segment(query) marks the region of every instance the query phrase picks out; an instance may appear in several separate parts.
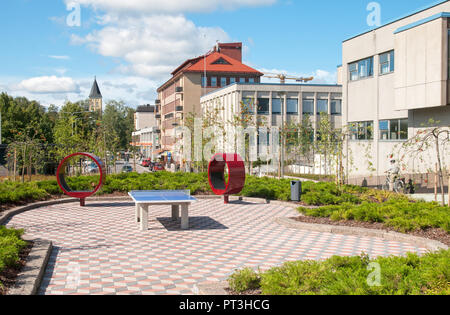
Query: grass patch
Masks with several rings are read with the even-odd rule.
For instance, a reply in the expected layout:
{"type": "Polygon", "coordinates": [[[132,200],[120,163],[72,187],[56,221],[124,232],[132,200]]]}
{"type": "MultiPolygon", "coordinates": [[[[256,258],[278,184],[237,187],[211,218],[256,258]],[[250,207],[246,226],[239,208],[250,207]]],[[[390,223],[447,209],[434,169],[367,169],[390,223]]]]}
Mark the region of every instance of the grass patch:
{"type": "Polygon", "coordinates": [[[336,256],[324,261],[303,261],[286,263],[280,267],[273,268],[265,272],[251,273],[247,270],[237,271],[229,278],[230,287],[234,292],[241,293],[251,290],[260,289],[263,295],[446,295],[450,294],[450,250],[430,253],[420,257],[415,254],[409,254],[405,257],[382,257],[372,260],[366,255],[354,257],[340,257],[336,256]],[[373,263],[379,264],[381,272],[380,286],[369,286],[367,279],[375,280],[370,275],[375,270],[370,268],[373,263]]]}

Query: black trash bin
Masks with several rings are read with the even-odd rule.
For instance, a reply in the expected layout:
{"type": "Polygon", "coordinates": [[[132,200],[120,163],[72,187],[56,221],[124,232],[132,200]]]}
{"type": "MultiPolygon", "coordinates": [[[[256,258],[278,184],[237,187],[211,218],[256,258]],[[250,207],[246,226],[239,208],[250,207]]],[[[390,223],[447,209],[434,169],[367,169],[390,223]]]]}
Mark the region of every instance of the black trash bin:
{"type": "Polygon", "coordinates": [[[300,202],[301,200],[302,189],[302,185],[301,181],[291,181],[291,200],[295,202],[300,202]]]}

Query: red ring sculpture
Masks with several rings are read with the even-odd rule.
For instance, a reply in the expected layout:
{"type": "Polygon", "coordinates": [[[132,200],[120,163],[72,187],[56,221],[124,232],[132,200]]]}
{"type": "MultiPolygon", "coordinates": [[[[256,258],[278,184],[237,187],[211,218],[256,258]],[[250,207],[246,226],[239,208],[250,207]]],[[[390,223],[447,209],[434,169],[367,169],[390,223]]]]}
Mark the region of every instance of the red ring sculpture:
{"type": "Polygon", "coordinates": [[[212,190],[216,195],[223,196],[226,204],[229,202],[229,196],[231,195],[240,193],[244,187],[246,177],[244,160],[237,154],[225,154],[221,153],[213,156],[209,164],[208,171],[208,177],[210,186],[212,190]],[[228,166],[229,175],[228,182],[225,182],[225,166],[228,166]]]}
{"type": "Polygon", "coordinates": [[[59,186],[63,192],[67,195],[71,197],[80,199],[80,206],[85,206],[85,199],[88,197],[93,195],[100,190],[105,180],[105,170],[104,165],[100,158],[92,154],[88,153],[75,153],[68,156],[62,160],[58,167],[57,172],[57,181],[59,186]],[[100,179],[98,184],[93,191],[72,191],[68,185],[66,181],[66,167],[68,163],[70,158],[74,157],[76,156],[83,156],[88,158],[92,160],[97,166],[100,172],[100,179]]]}

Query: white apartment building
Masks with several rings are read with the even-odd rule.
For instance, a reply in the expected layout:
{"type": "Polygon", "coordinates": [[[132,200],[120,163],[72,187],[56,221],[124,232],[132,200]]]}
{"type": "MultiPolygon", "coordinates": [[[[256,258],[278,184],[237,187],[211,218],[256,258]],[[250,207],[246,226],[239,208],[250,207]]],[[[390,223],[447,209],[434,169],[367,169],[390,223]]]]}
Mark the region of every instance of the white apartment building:
{"type": "MultiPolygon", "coordinates": [[[[354,167],[349,166],[349,177],[354,179],[353,183],[359,183],[365,177],[369,180],[369,184],[378,185],[384,180],[386,172],[390,166],[391,154],[403,143],[418,133],[431,118],[438,122],[438,126],[450,126],[449,55],[450,1],[440,3],[399,19],[375,29],[348,39],[343,42],[343,64],[341,69],[343,89],[343,124],[351,126],[351,135],[347,145],[347,154],[352,157],[354,167]],[[374,163],[371,171],[369,163],[374,163]]],[[[403,161],[409,166],[403,171],[405,175],[434,169],[436,161],[433,154],[424,155],[425,163],[406,156],[403,161]]],[[[442,152],[448,167],[450,160],[450,152],[442,152]]],[[[398,161],[401,156],[393,156],[398,161]]]]}
{"type": "Polygon", "coordinates": [[[224,88],[217,90],[206,95],[201,98],[201,105],[203,112],[212,108],[221,108],[220,113],[220,120],[224,123],[227,134],[232,134],[234,126],[229,122],[233,121],[233,117],[241,112],[243,104],[253,104],[257,108],[253,111],[255,122],[259,121],[269,128],[272,127],[281,127],[284,122],[300,123],[306,115],[310,117],[315,134],[317,134],[317,127],[321,112],[328,114],[335,128],[341,128],[342,122],[342,87],[338,85],[300,84],[271,84],[259,83],[255,84],[245,83],[235,83],[224,88]]]}

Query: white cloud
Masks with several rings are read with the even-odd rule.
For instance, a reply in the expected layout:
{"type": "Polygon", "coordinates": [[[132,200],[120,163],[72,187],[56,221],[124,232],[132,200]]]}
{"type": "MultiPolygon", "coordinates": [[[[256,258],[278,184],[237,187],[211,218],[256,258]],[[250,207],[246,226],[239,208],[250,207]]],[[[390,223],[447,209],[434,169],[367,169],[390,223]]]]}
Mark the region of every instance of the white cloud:
{"type": "MultiPolygon", "coordinates": [[[[232,10],[241,7],[248,7],[265,6],[274,4],[277,0],[229,0],[225,1],[221,0],[166,0],[164,1],[158,0],[85,0],[77,0],[77,3],[86,6],[90,6],[95,9],[125,13],[172,13],[195,12],[208,12],[220,9],[232,10]]],[[[66,3],[73,2],[73,0],[65,0],[66,3]]]]}
{"type": "Polygon", "coordinates": [[[80,87],[74,82],[72,78],[68,77],[46,76],[41,77],[36,77],[28,79],[22,81],[18,84],[17,89],[26,91],[32,93],[50,93],[52,94],[78,92],[80,87]]]}
{"type": "MultiPolygon", "coordinates": [[[[4,82],[8,84],[0,87],[0,92],[4,91],[15,97],[19,96],[38,101],[45,106],[52,104],[61,106],[67,101],[77,102],[76,101],[88,99],[89,94],[93,83],[93,78],[68,78],[77,88],[74,90],[66,88],[57,89],[55,88],[50,89],[50,80],[46,80],[41,78],[34,78],[22,80],[16,78],[0,77],[0,82],[4,82]],[[45,82],[47,85],[43,86],[45,82]],[[34,82],[39,81],[39,83],[34,82]]],[[[156,90],[158,83],[152,80],[140,77],[132,76],[108,76],[106,80],[98,76],[97,79],[103,98],[104,104],[109,100],[123,100],[128,106],[135,107],[135,106],[154,102],[157,97],[156,90]]]]}
{"type": "Polygon", "coordinates": [[[69,56],[63,55],[49,55],[48,57],[52,59],[63,60],[69,60],[70,58],[69,56]]]}
{"type": "Polygon", "coordinates": [[[217,40],[224,42],[229,41],[230,37],[221,28],[211,27],[199,27],[182,15],[151,15],[153,16],[129,17],[117,18],[109,16],[107,26],[84,37],[72,36],[72,44],[86,44],[101,56],[119,58],[125,62],[116,68],[115,71],[127,75],[136,75],[160,80],[168,78],[173,70],[182,62],[190,58],[201,55],[211,49],[217,40]]]}

